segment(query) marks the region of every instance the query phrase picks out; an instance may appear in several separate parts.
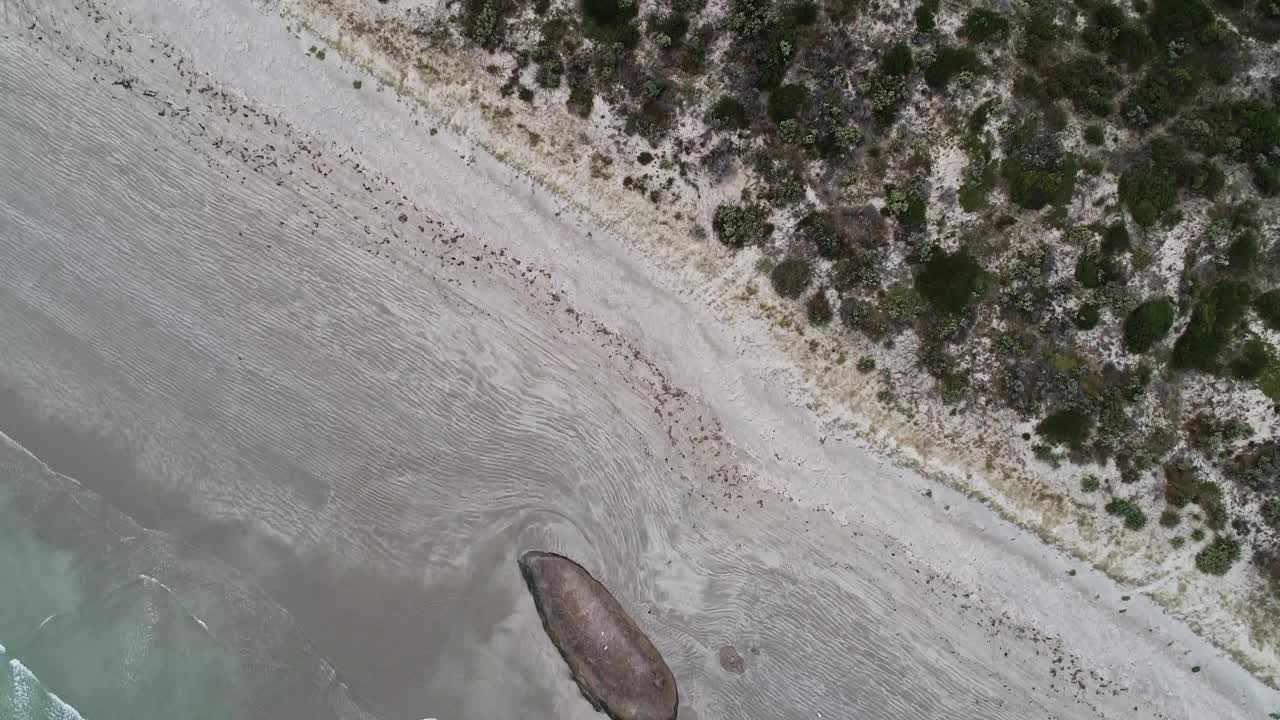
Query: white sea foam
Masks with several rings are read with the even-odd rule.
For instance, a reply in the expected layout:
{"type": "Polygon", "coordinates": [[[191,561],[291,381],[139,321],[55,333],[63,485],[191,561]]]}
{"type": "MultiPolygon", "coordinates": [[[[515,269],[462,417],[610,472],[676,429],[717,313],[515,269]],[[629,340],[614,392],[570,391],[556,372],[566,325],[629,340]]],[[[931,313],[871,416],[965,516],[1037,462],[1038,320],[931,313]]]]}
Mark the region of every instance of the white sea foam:
{"type": "Polygon", "coordinates": [[[1,709],[18,713],[11,720],[84,720],[83,716],[73,707],[54,694],[44,689],[36,676],[16,658],[11,658],[8,663],[12,672],[11,703],[1,709]],[[46,695],[49,701],[42,716],[38,717],[30,714],[34,708],[40,693],[46,695]]]}

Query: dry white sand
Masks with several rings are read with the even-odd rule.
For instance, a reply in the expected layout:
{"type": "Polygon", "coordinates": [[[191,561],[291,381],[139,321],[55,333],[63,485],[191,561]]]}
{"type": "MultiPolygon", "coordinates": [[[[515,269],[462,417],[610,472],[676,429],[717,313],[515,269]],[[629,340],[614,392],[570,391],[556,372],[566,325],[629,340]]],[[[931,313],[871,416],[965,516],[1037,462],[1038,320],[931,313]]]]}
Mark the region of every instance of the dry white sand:
{"type": "MultiPolygon", "coordinates": [[[[1278,695],[1142,597],[1122,601],[1130,591],[998,518],[984,506],[879,457],[860,444],[832,435],[801,402],[809,388],[763,326],[724,326],[700,301],[700,288],[680,285],[682,278],[660,271],[630,247],[466,139],[449,131],[416,103],[403,101],[331,49],[322,63],[304,52],[318,41],[246,0],[123,0],[101,4],[102,22],[86,25],[69,2],[60,1],[19,9],[40,18],[35,30],[18,33],[29,43],[46,28],[78,26],[79,42],[121,64],[113,69],[85,60],[83,72],[114,81],[122,72],[181,102],[187,83],[168,69],[143,65],[142,57],[185,60],[184,73],[203,73],[271,115],[324,142],[330,141],[392,183],[409,204],[485,241],[485,252],[502,251],[551,274],[578,313],[622,336],[712,414],[756,485],[814,513],[790,532],[772,533],[775,539],[810,532],[804,541],[751,550],[812,579],[817,559],[860,558],[846,567],[824,566],[822,573],[841,587],[841,573],[884,572],[876,581],[894,592],[915,592],[895,578],[931,570],[946,577],[953,594],[940,609],[904,596],[892,599],[912,615],[934,613],[933,630],[947,625],[939,619],[967,610],[1023,628],[1006,668],[992,668],[994,675],[1026,683],[1007,688],[1012,703],[1029,694],[1046,716],[1259,718],[1280,708],[1278,695]],[[1103,678],[1108,690],[1063,695],[1076,678],[1056,678],[1055,658],[1069,658],[1090,678],[1103,678]],[[1034,669],[1037,644],[1027,636],[1048,641],[1042,666],[1034,669]],[[1031,671],[1041,672],[1048,687],[1031,687],[1031,671]],[[178,50],[170,54],[155,48],[166,40],[178,50]],[[364,90],[353,91],[352,80],[363,79],[364,90]]],[[[936,636],[936,651],[1003,662],[970,628],[956,624],[954,637],[936,636]]],[[[739,503],[723,521],[729,534],[749,543],[755,527],[750,503],[739,503]]],[[[883,717],[942,717],[926,707],[884,709],[883,717]]],[[[775,602],[773,611],[809,618],[812,610],[775,602]]],[[[322,172],[296,180],[325,188],[322,172]]],[[[249,147],[255,131],[242,129],[236,142],[249,147]]],[[[387,261],[414,262],[387,247],[387,261]]],[[[855,686],[865,678],[836,678],[828,680],[855,686]]],[[[718,716],[713,705],[700,707],[700,716],[718,716]]],[[[758,716],[777,716],[790,711],[774,707],[758,716]]],[[[57,36],[45,44],[58,52],[57,36]]]]}

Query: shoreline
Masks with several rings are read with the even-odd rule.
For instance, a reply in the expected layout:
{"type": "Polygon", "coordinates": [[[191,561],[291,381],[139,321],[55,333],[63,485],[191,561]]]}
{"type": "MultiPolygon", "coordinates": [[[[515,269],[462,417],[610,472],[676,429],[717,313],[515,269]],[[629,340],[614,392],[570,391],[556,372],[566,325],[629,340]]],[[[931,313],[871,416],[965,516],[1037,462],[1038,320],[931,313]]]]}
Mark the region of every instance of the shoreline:
{"type": "MultiPolygon", "coordinates": [[[[453,198],[433,197],[441,215],[472,219],[476,236],[507,239],[506,246],[538,259],[561,283],[568,283],[573,304],[639,344],[682,386],[704,399],[722,420],[733,445],[750,455],[762,486],[807,508],[822,507],[847,528],[864,524],[885,531],[933,564],[950,565],[948,574],[971,588],[993,578],[1003,585],[986,588],[982,603],[1027,615],[1022,620],[1057,634],[1105,654],[1108,641],[1139,632],[1139,624],[1161,629],[1162,637],[1190,649],[1204,644],[1179,623],[1169,621],[1151,602],[1114,602],[1105,609],[1087,595],[1118,592],[1117,586],[1088,568],[1068,577],[1074,561],[1041,544],[1032,534],[1010,528],[988,508],[900,467],[889,468],[874,448],[817,441],[827,428],[792,402],[805,383],[777,352],[768,351],[769,333],[761,327],[732,329],[739,335],[728,337],[702,314],[686,310],[694,291],[668,288],[652,278],[655,273],[606,234],[587,230],[591,225],[558,205],[493,157],[442,130],[433,145],[408,135],[417,113],[404,113],[394,100],[375,110],[350,101],[327,119],[315,96],[290,94],[278,78],[245,93],[270,100],[284,115],[329,133],[377,127],[386,140],[381,146],[366,139],[359,149],[392,177],[407,174],[413,197],[427,197],[432,186],[405,155],[430,164],[434,175],[445,178],[453,198]],[[1083,606],[1078,617],[1063,617],[1050,611],[1060,593],[1072,593],[1083,606]],[[492,191],[505,191],[520,216],[495,216],[492,191]],[[939,551],[960,546],[958,542],[976,545],[971,556],[944,562],[939,551]],[[712,379],[717,369],[749,367],[743,378],[712,379]],[[1120,630],[1110,613],[1124,606],[1130,630],[1120,630]],[[457,179],[474,177],[479,172],[484,184],[475,190],[457,179]],[[744,347],[762,353],[754,364],[743,363],[744,347]],[[854,482],[877,484],[847,487],[842,495],[836,485],[854,482]],[[807,487],[798,483],[796,466],[809,478],[807,487]],[[789,451],[788,458],[766,456],[783,448],[789,451]],[[770,383],[781,378],[785,392],[778,393],[770,383]],[[584,237],[605,237],[603,243],[583,243],[584,237]],[[1015,554],[1018,567],[999,562],[1015,554]],[[671,317],[683,317],[679,327],[670,327],[671,317]],[[570,219],[577,223],[577,230],[564,231],[570,219]],[[859,513],[857,499],[870,500],[859,513]],[[871,480],[882,471],[890,477],[871,480]]],[[[1224,693],[1235,687],[1241,701],[1255,703],[1251,711],[1262,711],[1275,695],[1246,689],[1238,667],[1205,659],[1203,677],[1224,693]]],[[[1138,691],[1158,696],[1189,674],[1189,661],[1179,668],[1167,654],[1147,673],[1163,677],[1144,687],[1136,667],[1132,680],[1138,691]]],[[[201,67],[219,64],[213,47],[199,47],[192,52],[201,67]]],[[[324,68],[332,89],[348,76],[335,59],[324,68]]],[[[248,75],[231,82],[242,89],[255,83],[252,68],[240,66],[248,75]]],[[[1110,659],[1084,657],[1122,675],[1125,670],[1110,659]]],[[[223,56],[222,72],[236,67],[223,56]]],[[[1137,647],[1159,646],[1153,639],[1137,647]]]]}

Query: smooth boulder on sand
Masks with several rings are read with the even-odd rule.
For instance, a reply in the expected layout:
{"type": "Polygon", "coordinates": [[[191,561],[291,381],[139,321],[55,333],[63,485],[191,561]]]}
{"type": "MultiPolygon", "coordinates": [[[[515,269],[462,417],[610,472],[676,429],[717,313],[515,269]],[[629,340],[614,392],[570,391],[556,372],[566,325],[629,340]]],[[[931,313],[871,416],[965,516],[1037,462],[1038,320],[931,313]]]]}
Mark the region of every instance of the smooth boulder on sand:
{"type": "Polygon", "coordinates": [[[541,551],[528,551],[519,558],[519,565],[547,633],[566,661],[582,693],[593,706],[615,720],[675,720],[678,708],[678,692],[674,676],[654,645],[608,590],[580,565],[566,557],[541,551]]]}

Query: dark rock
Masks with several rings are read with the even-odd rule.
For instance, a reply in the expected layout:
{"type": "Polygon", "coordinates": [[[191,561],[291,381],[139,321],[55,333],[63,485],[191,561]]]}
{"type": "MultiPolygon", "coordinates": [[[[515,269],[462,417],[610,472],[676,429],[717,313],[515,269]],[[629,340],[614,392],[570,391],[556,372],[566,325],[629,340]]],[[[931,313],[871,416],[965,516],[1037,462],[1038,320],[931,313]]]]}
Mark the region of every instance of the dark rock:
{"type": "Polygon", "coordinates": [[[531,551],[520,556],[519,565],[548,635],[566,661],[584,697],[596,708],[615,720],[675,720],[678,708],[678,692],[674,676],[653,644],[606,588],[573,560],[551,553],[531,551]]]}
{"type": "Polygon", "coordinates": [[[732,646],[726,645],[719,648],[719,660],[722,668],[730,673],[739,674],[743,674],[746,668],[744,658],[732,646]]]}

